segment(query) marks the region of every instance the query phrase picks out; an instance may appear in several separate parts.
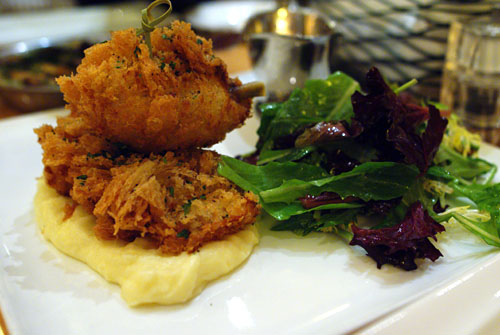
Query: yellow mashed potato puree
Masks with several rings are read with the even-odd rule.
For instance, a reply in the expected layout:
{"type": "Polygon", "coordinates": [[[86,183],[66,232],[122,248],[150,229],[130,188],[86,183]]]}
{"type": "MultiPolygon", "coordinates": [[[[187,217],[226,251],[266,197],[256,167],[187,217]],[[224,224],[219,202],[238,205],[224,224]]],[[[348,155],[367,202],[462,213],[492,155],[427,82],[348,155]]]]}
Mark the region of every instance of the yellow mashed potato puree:
{"type": "Polygon", "coordinates": [[[240,265],[247,258],[258,241],[257,229],[253,225],[220,241],[211,242],[205,245],[197,252],[189,254],[185,252],[175,256],[162,255],[158,250],[147,247],[147,242],[140,238],[129,244],[120,240],[105,241],[97,239],[93,231],[95,218],[78,205],[70,219],[63,221],[65,204],[72,202],[69,198],[60,195],[53,189],[47,185],[44,178],[38,180],[38,189],[34,201],[36,221],[43,236],[62,252],[87,264],[107,280],[121,285],[121,295],[128,305],[133,306],[150,303],[171,304],[184,302],[199,294],[208,282],[230,272],[240,265]]]}

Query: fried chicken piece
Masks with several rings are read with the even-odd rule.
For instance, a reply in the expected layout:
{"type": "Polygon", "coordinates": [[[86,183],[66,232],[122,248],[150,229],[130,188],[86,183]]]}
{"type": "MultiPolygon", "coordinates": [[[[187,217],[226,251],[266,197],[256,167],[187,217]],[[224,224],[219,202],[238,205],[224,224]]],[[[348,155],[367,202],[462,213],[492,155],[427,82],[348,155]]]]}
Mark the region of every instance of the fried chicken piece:
{"type": "Polygon", "coordinates": [[[147,159],[111,169],[113,178],[93,211],[97,218],[96,234],[102,238],[112,238],[119,230],[134,232],[150,237],[158,242],[162,251],[169,253],[178,253],[184,250],[191,252],[195,251],[203,244],[212,240],[217,240],[228,234],[235,233],[254,221],[259,211],[256,196],[250,193],[242,193],[228,180],[217,175],[218,155],[211,151],[195,150],[181,153],[168,152],[163,156],[151,156],[147,159]]]}
{"type": "Polygon", "coordinates": [[[45,125],[35,130],[43,150],[44,177],[49,185],[65,196],[69,196],[84,207],[87,211],[92,212],[95,205],[102,195],[105,187],[111,180],[112,176],[110,170],[118,161],[119,157],[124,161],[120,148],[97,136],[81,119],[69,117],[59,118],[57,127],[45,125]],[[87,185],[87,191],[83,193],[74,185],[87,185]],[[116,163],[112,158],[117,158],[116,163]]]}
{"type": "Polygon", "coordinates": [[[155,29],[151,34],[153,54],[152,59],[146,45],[134,29],[114,32],[110,41],[94,45],[85,51],[85,57],[77,70],[77,74],[69,77],[59,77],[57,81],[73,115],[82,118],[101,135],[111,141],[123,143],[137,151],[145,153],[210,146],[224,139],[226,133],[242,124],[249,114],[251,99],[239,97],[232,91],[241,86],[241,81],[228,78],[226,67],[222,60],[213,55],[211,42],[197,36],[191,29],[189,24],[176,21],[168,28],[155,29]]]}
{"type": "Polygon", "coordinates": [[[72,117],[59,118],[57,128],[46,125],[35,130],[43,149],[44,174],[48,184],[64,195],[69,195],[77,203],[96,216],[95,234],[102,239],[118,238],[129,241],[139,236],[146,237],[155,242],[163,253],[177,254],[183,251],[194,252],[205,243],[236,232],[253,223],[260,210],[257,197],[251,193],[242,191],[235,185],[217,174],[219,155],[211,151],[198,149],[145,156],[137,154],[122,145],[114,144],[101,138],[80,119],[72,117]]]}

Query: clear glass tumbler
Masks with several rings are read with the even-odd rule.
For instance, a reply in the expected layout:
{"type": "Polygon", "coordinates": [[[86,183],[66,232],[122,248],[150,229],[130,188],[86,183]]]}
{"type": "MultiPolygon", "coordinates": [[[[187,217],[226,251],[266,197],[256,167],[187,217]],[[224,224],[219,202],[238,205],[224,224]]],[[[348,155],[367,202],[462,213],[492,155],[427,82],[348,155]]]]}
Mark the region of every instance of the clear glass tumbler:
{"type": "Polygon", "coordinates": [[[486,141],[500,145],[500,7],[496,6],[491,16],[467,22],[454,22],[450,29],[446,59],[444,67],[441,94],[441,102],[449,106],[453,112],[459,115],[470,130],[480,133],[486,141]]]}

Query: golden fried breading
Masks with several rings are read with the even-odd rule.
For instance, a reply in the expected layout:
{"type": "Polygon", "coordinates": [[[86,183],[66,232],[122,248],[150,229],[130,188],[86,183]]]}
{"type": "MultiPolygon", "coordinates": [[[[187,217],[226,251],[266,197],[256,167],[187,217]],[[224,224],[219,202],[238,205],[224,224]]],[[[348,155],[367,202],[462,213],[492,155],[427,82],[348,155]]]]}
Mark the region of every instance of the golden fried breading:
{"type": "Polygon", "coordinates": [[[77,74],[69,77],[59,77],[57,81],[73,115],[81,117],[101,135],[113,142],[123,143],[137,151],[145,153],[209,146],[223,140],[226,133],[242,124],[249,114],[251,98],[239,99],[231,92],[242,83],[228,78],[226,67],[222,60],[213,55],[211,42],[197,36],[190,28],[189,24],[176,21],[168,28],[155,29],[151,34],[153,57],[151,58],[147,47],[134,29],[114,32],[110,41],[92,46],[85,51],[85,57],[77,70],[77,74]]]}
{"type": "Polygon", "coordinates": [[[123,146],[114,144],[100,138],[81,120],[71,117],[58,119],[58,127],[44,126],[36,130],[43,149],[44,174],[48,184],[64,195],[70,195],[73,200],[95,215],[97,223],[94,229],[98,237],[105,239],[119,238],[132,241],[137,236],[147,237],[156,242],[163,253],[177,254],[183,251],[193,252],[206,242],[222,239],[226,235],[234,233],[253,223],[259,212],[258,200],[254,194],[241,192],[231,181],[217,175],[218,153],[198,149],[180,152],[168,152],[163,155],[152,154],[147,157],[133,153],[123,146]]]}
{"type": "Polygon", "coordinates": [[[111,169],[113,177],[95,208],[94,213],[97,219],[96,231],[101,238],[109,238],[120,230],[140,233],[143,236],[149,236],[159,242],[162,251],[170,253],[178,253],[184,250],[191,252],[197,250],[202,244],[236,232],[253,222],[258,212],[256,196],[249,193],[243,194],[228,180],[216,174],[218,155],[210,151],[194,150],[196,151],[178,153],[168,152],[163,156],[152,156],[141,161],[111,169]]]}
{"type": "Polygon", "coordinates": [[[43,152],[44,176],[50,186],[57,190],[60,194],[71,197],[88,211],[92,212],[95,205],[102,195],[105,187],[111,180],[111,174],[110,170],[116,163],[110,158],[117,157],[122,157],[120,148],[99,137],[80,119],[70,117],[58,118],[58,126],[54,128],[48,125],[44,125],[34,131],[39,136],[39,142],[42,146],[43,152]],[[87,184],[87,191],[83,194],[73,185],[87,184]]]}

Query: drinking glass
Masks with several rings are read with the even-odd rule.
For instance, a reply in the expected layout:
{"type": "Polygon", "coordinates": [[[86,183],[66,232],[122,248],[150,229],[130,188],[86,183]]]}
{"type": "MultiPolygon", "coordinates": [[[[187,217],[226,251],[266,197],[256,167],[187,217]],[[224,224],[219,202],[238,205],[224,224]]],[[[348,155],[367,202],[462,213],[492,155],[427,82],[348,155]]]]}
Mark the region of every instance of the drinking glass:
{"type": "Polygon", "coordinates": [[[465,125],[471,130],[480,133],[486,140],[495,144],[500,144],[500,6],[496,6],[490,16],[466,22],[462,21],[454,22],[450,29],[446,59],[444,67],[441,94],[441,102],[449,106],[451,110],[461,117],[465,125]]]}

